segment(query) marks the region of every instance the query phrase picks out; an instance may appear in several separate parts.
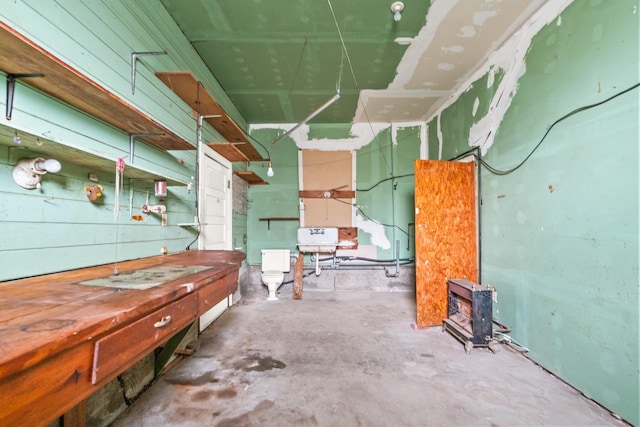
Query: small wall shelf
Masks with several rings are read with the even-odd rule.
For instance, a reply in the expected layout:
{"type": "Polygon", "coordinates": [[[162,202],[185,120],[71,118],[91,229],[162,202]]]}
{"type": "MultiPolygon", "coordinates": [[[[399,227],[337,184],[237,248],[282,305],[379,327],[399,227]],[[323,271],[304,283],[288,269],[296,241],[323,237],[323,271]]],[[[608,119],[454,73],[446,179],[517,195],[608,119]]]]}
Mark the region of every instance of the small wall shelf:
{"type": "Polygon", "coordinates": [[[178,72],[155,72],[156,76],[172,90],[200,116],[217,116],[203,119],[213,126],[229,142],[209,143],[207,145],[222,155],[230,161],[267,161],[247,139],[244,132],[231,118],[188,70],[178,72]]]}
{"type": "Polygon", "coordinates": [[[252,171],[237,171],[233,173],[239,177],[246,181],[251,185],[268,185],[268,182],[265,181],[260,177],[252,171]]]}
{"type": "Polygon", "coordinates": [[[146,134],[141,139],[147,143],[162,150],[195,150],[194,146],[121,98],[95,82],[88,77],[45,50],[4,23],[0,21],[0,44],[2,51],[0,58],[0,70],[8,74],[42,74],[42,77],[25,79],[24,82],[40,90],[129,134],[146,134]]]}
{"type": "Polygon", "coordinates": [[[270,231],[270,225],[271,221],[299,221],[299,217],[266,217],[262,218],[259,218],[260,221],[267,221],[268,228],[270,231]]]}

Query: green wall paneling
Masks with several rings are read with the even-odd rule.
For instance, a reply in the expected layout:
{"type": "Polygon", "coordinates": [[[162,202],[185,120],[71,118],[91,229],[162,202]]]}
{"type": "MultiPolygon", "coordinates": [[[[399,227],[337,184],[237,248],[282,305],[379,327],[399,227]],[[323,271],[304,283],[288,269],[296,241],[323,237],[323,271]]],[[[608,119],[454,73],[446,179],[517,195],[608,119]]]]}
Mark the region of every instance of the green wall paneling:
{"type": "MultiPolygon", "coordinates": [[[[531,358],[633,424],[639,424],[638,289],[638,88],[606,104],[579,113],[557,124],[540,147],[522,167],[510,175],[496,176],[482,168],[482,281],[498,288],[498,303],[493,306],[499,321],[513,328],[512,337],[530,349],[531,358]]],[[[528,155],[554,121],[574,109],[601,101],[638,82],[638,0],[625,0],[616,2],[576,1],[534,37],[525,59],[526,70],[517,83],[517,90],[484,159],[497,168],[509,170],[528,155]]],[[[471,115],[476,96],[483,106],[493,95],[483,82],[485,76],[442,113],[443,158],[449,158],[467,147],[469,127],[483,115],[471,115]]],[[[430,158],[437,158],[432,151],[435,119],[429,123],[430,158]]]]}
{"type": "MultiPolygon", "coordinates": [[[[397,145],[392,144],[390,128],[378,134],[377,139],[357,151],[357,186],[358,190],[356,202],[371,219],[386,225],[385,234],[391,245],[388,249],[378,248],[378,258],[383,259],[395,258],[396,252],[396,240],[400,240],[400,257],[405,258],[414,256],[413,236],[409,242],[409,233],[413,234],[408,224],[414,222],[414,200],[413,161],[419,157],[420,145],[420,128],[416,127],[398,128],[396,137],[397,145]],[[393,177],[401,178],[388,179],[393,177]]],[[[371,244],[371,235],[360,230],[358,237],[359,244],[371,244]]]]}
{"type": "Polygon", "coordinates": [[[273,217],[299,217],[298,188],[298,149],[291,139],[285,138],[276,144],[270,142],[279,135],[281,131],[274,129],[260,129],[252,131],[252,136],[258,140],[269,149],[274,171],[274,177],[267,177],[266,172],[267,164],[254,162],[250,164],[249,169],[255,172],[270,184],[268,185],[250,185],[248,191],[247,233],[249,238],[247,245],[247,263],[252,264],[261,264],[261,249],[290,249],[297,252],[297,229],[299,225],[298,221],[272,221],[269,229],[266,221],[260,221],[260,218],[273,217]]]}
{"type": "MultiPolygon", "coordinates": [[[[88,6],[82,1],[47,2],[27,1],[23,0],[6,5],[0,12],[0,16],[6,22],[15,24],[19,31],[120,97],[171,129],[186,140],[193,141],[195,133],[195,124],[189,107],[155,76],[155,71],[192,71],[208,90],[241,127],[245,126],[244,121],[168,14],[160,2],[95,2],[88,6]],[[137,66],[135,95],[131,95],[131,52],[160,51],[168,50],[168,55],[144,57],[138,61],[137,66]]],[[[209,126],[205,126],[215,139],[220,137],[209,126]]]]}

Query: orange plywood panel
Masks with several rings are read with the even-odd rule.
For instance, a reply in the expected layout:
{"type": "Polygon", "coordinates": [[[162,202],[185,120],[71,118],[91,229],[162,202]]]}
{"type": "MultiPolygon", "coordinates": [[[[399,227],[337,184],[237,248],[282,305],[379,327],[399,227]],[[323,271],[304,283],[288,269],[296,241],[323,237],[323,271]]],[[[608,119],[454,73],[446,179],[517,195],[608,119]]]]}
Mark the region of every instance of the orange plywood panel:
{"type": "Polygon", "coordinates": [[[476,282],[478,274],[475,165],[471,163],[417,160],[415,164],[416,282],[417,316],[417,327],[441,326],[447,315],[447,278],[464,278],[476,282]]]}

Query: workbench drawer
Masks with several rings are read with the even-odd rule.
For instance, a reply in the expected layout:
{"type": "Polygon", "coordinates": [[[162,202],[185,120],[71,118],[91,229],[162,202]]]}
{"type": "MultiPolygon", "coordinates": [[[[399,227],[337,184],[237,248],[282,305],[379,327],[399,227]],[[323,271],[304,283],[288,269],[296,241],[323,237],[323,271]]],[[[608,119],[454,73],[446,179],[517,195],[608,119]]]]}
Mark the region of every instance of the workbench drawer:
{"type": "Polygon", "coordinates": [[[227,275],[204,287],[198,291],[199,301],[199,312],[203,313],[213,307],[228,296],[237,290],[238,273],[236,272],[227,275]]]}
{"type": "Polygon", "coordinates": [[[152,313],[96,341],[94,349],[92,376],[92,383],[96,384],[108,377],[113,377],[126,369],[146,354],[162,344],[197,318],[198,312],[198,299],[196,294],[191,294],[152,313]]]}

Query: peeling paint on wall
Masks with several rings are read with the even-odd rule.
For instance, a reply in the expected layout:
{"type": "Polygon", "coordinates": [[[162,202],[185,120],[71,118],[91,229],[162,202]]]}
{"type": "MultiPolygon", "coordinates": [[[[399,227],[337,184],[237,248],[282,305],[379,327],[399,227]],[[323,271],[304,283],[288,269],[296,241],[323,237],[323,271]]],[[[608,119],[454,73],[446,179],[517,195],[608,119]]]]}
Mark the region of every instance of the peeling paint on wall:
{"type": "MultiPolygon", "coordinates": [[[[426,122],[437,116],[439,127],[440,114],[462,96],[474,82],[488,73],[487,86],[492,87],[494,83],[495,70],[499,68],[504,71],[504,75],[490,103],[488,114],[477,121],[471,128],[469,132],[468,142],[470,147],[480,147],[483,156],[492,145],[494,138],[514,95],[518,88],[518,81],[526,71],[525,60],[528,49],[534,36],[546,25],[556,19],[559,26],[561,22],[559,15],[572,1],[568,0],[547,2],[526,22],[522,28],[501,47],[491,54],[486,63],[480,68],[463,84],[459,88],[426,122]]],[[[472,113],[475,118],[475,107],[472,113]]]]}
{"type": "Polygon", "coordinates": [[[370,220],[365,220],[361,215],[356,215],[355,220],[355,226],[364,232],[370,234],[370,239],[372,244],[381,248],[382,249],[390,249],[391,247],[390,242],[385,233],[385,229],[383,225],[374,221],[370,220]]]}

